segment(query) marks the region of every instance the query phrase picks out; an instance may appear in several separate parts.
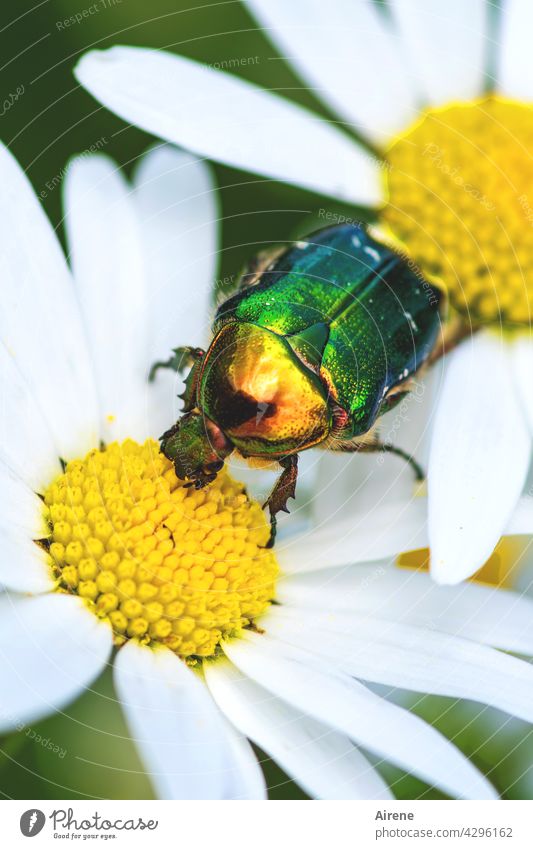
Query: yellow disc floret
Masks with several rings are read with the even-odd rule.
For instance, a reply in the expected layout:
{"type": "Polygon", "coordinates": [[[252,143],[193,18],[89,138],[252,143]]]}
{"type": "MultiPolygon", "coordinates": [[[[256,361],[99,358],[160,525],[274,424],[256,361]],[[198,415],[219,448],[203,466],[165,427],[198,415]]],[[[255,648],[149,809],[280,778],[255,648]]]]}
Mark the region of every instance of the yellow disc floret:
{"type": "Polygon", "coordinates": [[[454,307],[478,322],[530,323],[533,311],[533,107],[490,96],[474,102],[427,110],[417,123],[393,141],[387,152],[387,166],[384,170],[388,193],[388,202],[381,215],[382,222],[405,246],[412,259],[427,273],[442,278],[454,307]]]}
{"type": "Polygon", "coordinates": [[[273,553],[264,547],[269,537],[269,528],[260,506],[247,498],[243,487],[223,470],[208,488],[196,491],[177,479],[172,465],[160,452],[156,442],[149,440],[142,445],[130,440],[89,452],[85,458],[68,463],[64,473],[49,486],[44,496],[51,528],[49,547],[59,591],[80,595],[97,616],[110,621],[117,645],[132,637],[147,643],[164,644],[185,659],[213,657],[221,640],[253,624],[254,619],[265,611],[273,597],[278,568],[273,553]]]}

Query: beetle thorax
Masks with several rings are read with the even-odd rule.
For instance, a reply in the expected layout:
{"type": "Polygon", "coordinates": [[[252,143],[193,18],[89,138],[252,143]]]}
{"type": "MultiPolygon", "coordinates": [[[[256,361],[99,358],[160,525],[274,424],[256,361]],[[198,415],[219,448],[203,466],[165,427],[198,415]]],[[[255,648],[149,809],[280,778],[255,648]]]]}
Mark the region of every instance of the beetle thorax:
{"type": "Polygon", "coordinates": [[[273,457],[294,453],[324,440],[330,431],[331,421],[326,390],[318,377],[301,362],[283,336],[251,323],[232,322],[224,326],[216,336],[205,358],[199,386],[199,405],[204,414],[214,421],[244,456],[273,457]]]}

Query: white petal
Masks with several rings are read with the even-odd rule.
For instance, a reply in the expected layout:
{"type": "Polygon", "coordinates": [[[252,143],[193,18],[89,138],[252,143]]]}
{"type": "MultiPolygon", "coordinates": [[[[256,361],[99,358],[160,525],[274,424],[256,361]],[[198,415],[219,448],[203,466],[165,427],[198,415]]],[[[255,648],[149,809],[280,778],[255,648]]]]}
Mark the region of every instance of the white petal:
{"type": "Polygon", "coordinates": [[[484,0],[420,0],[391,0],[391,8],[404,44],[405,60],[413,65],[417,84],[432,105],[440,105],[452,100],[467,100],[478,96],[483,90],[487,50],[487,17],[488,7],[484,0]]]}
{"type": "Polygon", "coordinates": [[[336,611],[306,611],[304,607],[285,608],[281,606],[272,608],[264,622],[268,634],[318,655],[348,674],[367,681],[427,693],[481,702],[533,723],[533,668],[530,664],[489,647],[423,627],[415,627],[372,617],[362,617],[336,611]]]}
{"type": "Polygon", "coordinates": [[[42,500],[0,459],[0,528],[4,531],[11,530],[25,534],[32,539],[41,539],[50,535],[50,531],[45,518],[45,510],[42,500]]]}
{"type": "MultiPolygon", "coordinates": [[[[411,466],[402,458],[380,452],[347,454],[330,451],[317,452],[321,454],[313,501],[313,515],[316,522],[327,522],[357,516],[359,512],[367,511],[370,504],[374,510],[387,503],[407,500],[412,497],[417,485],[411,466]]],[[[428,373],[417,379],[412,392],[405,396],[393,410],[380,418],[377,434],[382,442],[393,444],[412,455],[423,468],[427,469],[431,425],[434,413],[436,392],[441,379],[441,363],[437,363],[428,373]]]]}
{"type": "Polygon", "coordinates": [[[42,492],[54,477],[62,472],[58,457],[60,452],[55,445],[43,413],[38,405],[33,391],[21,374],[4,345],[0,344],[0,379],[3,390],[2,403],[0,409],[0,456],[34,491],[42,492]]]}
{"type": "Polygon", "coordinates": [[[498,72],[498,89],[504,94],[512,98],[530,101],[533,99],[533,64],[531,52],[531,36],[533,29],[533,8],[529,0],[505,0],[502,10],[502,18],[500,36],[501,49],[498,72]]]}
{"type": "Polygon", "coordinates": [[[261,767],[254,751],[249,741],[228,721],[221,717],[224,725],[229,743],[233,751],[235,778],[235,798],[246,800],[268,800],[268,791],[261,767]]]}
{"type": "Polygon", "coordinates": [[[230,729],[211,698],[204,682],[174,654],[166,649],[151,650],[130,641],[119,651],[115,665],[115,682],[133,738],[141,754],[143,761],[160,798],[175,799],[228,799],[249,798],[257,788],[256,778],[250,783],[245,780],[250,774],[249,766],[243,769],[244,748],[236,744],[230,729]]]}
{"type": "MultiPolygon", "coordinates": [[[[160,145],[141,159],[134,175],[134,199],[141,223],[141,244],[149,290],[145,320],[149,334],[148,364],[169,358],[172,348],[181,345],[203,346],[208,342],[213,311],[212,300],[217,260],[217,230],[218,208],[216,187],[207,163],[171,146],[160,145]]],[[[176,419],[182,406],[177,397],[183,390],[182,377],[161,369],[153,386],[157,398],[151,403],[157,416],[153,424],[153,431],[157,436],[176,419]]]]}
{"type": "Polygon", "coordinates": [[[277,547],[276,552],[282,571],[286,574],[309,572],[335,566],[351,564],[390,557],[405,551],[426,547],[428,543],[426,524],[426,498],[414,498],[399,502],[371,505],[367,511],[361,511],[338,522],[325,523],[323,527],[306,535],[290,539],[277,547]]]}
{"type": "Polygon", "coordinates": [[[215,663],[206,664],[205,671],[208,686],[221,709],[241,731],[272,758],[312,797],[324,799],[388,799],[393,798],[386,784],[362,754],[354,747],[349,738],[293,708],[289,704],[278,699],[249,678],[245,677],[229,662],[218,659],[215,663]]]}
{"type": "Polygon", "coordinates": [[[514,369],[519,395],[521,398],[528,421],[531,433],[533,434],[533,340],[530,338],[521,338],[513,344],[512,353],[514,369]]]}
{"type": "Polygon", "coordinates": [[[331,107],[333,111],[374,141],[380,143],[411,123],[417,115],[417,104],[404,60],[398,48],[397,39],[384,16],[373,2],[366,0],[336,0],[327,4],[305,0],[248,0],[248,5],[257,19],[265,28],[265,34],[276,42],[287,60],[311,86],[314,93],[331,107]]]}
{"type": "Polygon", "coordinates": [[[504,341],[483,335],[465,342],[452,355],[435,418],[428,474],[429,531],[432,575],[440,583],[453,583],[472,575],[489,557],[508,523],[521,493],[529,465],[531,439],[513,386],[510,357],[504,341]]]}
{"type": "Polygon", "coordinates": [[[71,279],[58,241],[26,177],[7,149],[0,148],[0,181],[2,185],[0,200],[0,292],[2,303],[0,314],[0,336],[17,367],[24,376],[47,420],[55,442],[63,458],[70,459],[98,443],[97,407],[91,366],[71,279]]]}
{"type": "Polygon", "coordinates": [[[278,96],[237,78],[176,55],[142,48],[115,47],[107,51],[92,51],[82,57],[75,70],[76,78],[95,97],[125,120],[195,153],[238,168],[258,172],[271,178],[292,183],[357,204],[375,205],[381,202],[382,193],[378,167],[375,160],[335,127],[312,113],[278,96]]]}
{"type": "Polygon", "coordinates": [[[411,713],[390,703],[376,695],[358,682],[308,653],[266,637],[247,632],[243,638],[224,644],[224,650],[232,662],[247,675],[290,704],[346,734],[357,743],[454,796],[470,798],[495,798],[494,789],[471,763],[450,743],[429,725],[411,713]]]}
{"type": "Polygon", "coordinates": [[[398,568],[381,562],[365,565],[351,566],[288,577],[278,582],[275,599],[288,606],[304,604],[307,608],[335,612],[348,612],[355,618],[376,617],[394,623],[408,624],[455,635],[510,651],[533,656],[533,601],[511,591],[464,583],[454,586],[438,586],[427,574],[398,568]]]}
{"type": "Polygon", "coordinates": [[[80,599],[58,594],[52,594],[29,599],[3,599],[0,621],[0,728],[5,731],[36,721],[49,714],[60,711],[89,686],[104,668],[112,649],[112,636],[110,628],[91,614],[80,599]]]}
{"type": "Polygon", "coordinates": [[[4,528],[1,535],[0,550],[0,585],[13,591],[35,593],[50,591],[55,585],[51,572],[50,557],[41,547],[37,545],[27,533],[14,529],[8,530],[4,528]]]}
{"type": "Polygon", "coordinates": [[[147,276],[150,281],[149,308],[153,323],[150,356],[162,358],[167,357],[171,348],[187,342],[201,345],[209,338],[218,245],[218,208],[217,189],[209,166],[203,161],[169,145],[159,145],[141,159],[134,175],[134,199],[142,225],[142,244],[147,276]]]}
{"type": "Polygon", "coordinates": [[[146,329],[146,297],[140,245],[140,230],[129,188],[115,164],[103,155],[77,157],[72,161],[65,178],[65,221],[69,244],[70,260],[96,374],[103,434],[106,441],[128,437],[141,439],[147,435],[143,418],[148,362],[148,343],[146,329]]]}
{"type": "Polygon", "coordinates": [[[533,498],[525,496],[520,499],[516,507],[512,517],[506,528],[506,533],[510,535],[514,534],[523,535],[533,535],[533,498]]]}

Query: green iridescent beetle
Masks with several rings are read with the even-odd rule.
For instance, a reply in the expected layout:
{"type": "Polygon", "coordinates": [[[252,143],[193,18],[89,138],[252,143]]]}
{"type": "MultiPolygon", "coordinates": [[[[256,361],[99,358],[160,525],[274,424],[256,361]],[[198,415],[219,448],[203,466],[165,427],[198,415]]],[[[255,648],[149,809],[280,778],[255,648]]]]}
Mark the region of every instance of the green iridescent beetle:
{"type": "Polygon", "coordinates": [[[346,223],[324,229],[271,256],[260,255],[241,278],[238,290],[217,309],[213,325],[213,339],[207,351],[192,347],[179,347],[168,361],[154,364],[150,380],[161,366],[180,370],[192,364],[183,396],[185,414],[161,438],[161,451],[174,463],[177,476],[200,488],[213,481],[228,456],[236,449],[243,457],[278,461],[283,471],[265,505],[269,507],[272,524],[271,544],[274,540],[276,513],[287,508],[287,500],[295,494],[298,452],[317,445],[336,451],[390,451],[403,456],[422,474],[413,459],[392,445],[379,442],[374,433],[376,421],[408,392],[411,380],[435,350],[439,337],[444,296],[440,290],[422,278],[420,272],[393,250],[372,238],[364,228],[346,223]]]}

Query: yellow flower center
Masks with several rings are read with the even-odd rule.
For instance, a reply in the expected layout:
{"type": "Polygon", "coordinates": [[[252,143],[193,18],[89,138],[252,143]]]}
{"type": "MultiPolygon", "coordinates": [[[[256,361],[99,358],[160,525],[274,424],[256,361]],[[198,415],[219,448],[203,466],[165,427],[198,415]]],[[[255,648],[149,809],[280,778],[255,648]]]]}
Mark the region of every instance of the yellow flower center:
{"type": "Polygon", "coordinates": [[[491,96],[469,103],[427,110],[416,123],[393,141],[386,153],[388,166],[385,171],[389,201],[381,214],[381,221],[403,244],[411,257],[427,274],[439,277],[445,284],[454,307],[478,322],[530,323],[533,303],[533,157],[530,152],[533,145],[533,107],[491,96]]]}
{"type": "Polygon", "coordinates": [[[208,488],[196,491],[177,479],[172,465],[160,452],[156,442],[149,440],[142,445],[130,440],[89,452],[85,458],[68,463],[64,471],[43,494],[51,529],[49,548],[59,591],[80,595],[97,616],[109,620],[118,645],[132,636],[147,643],[163,644],[190,661],[215,655],[220,641],[253,624],[254,619],[264,612],[273,598],[278,567],[273,553],[264,547],[269,537],[269,526],[259,504],[249,501],[242,487],[223,470],[208,488]]]}

